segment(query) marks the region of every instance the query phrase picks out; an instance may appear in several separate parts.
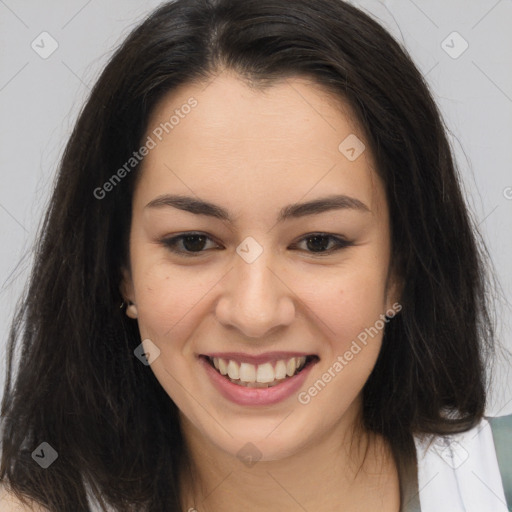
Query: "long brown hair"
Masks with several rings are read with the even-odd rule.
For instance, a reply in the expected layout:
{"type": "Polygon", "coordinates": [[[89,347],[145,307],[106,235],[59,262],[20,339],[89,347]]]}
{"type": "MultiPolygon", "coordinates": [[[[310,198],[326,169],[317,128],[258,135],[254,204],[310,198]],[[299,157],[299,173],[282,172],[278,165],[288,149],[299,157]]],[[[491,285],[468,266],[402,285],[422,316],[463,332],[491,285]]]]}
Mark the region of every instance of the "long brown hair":
{"type": "Polygon", "coordinates": [[[364,388],[363,420],[366,428],[387,438],[400,462],[413,458],[412,434],[460,432],[470,428],[483,416],[486,393],[485,365],[494,345],[488,306],[488,291],[479,236],[468,215],[441,117],[423,78],[404,49],[382,27],[361,11],[340,0],[178,0],[162,5],[127,37],[105,68],[83,108],[63,155],[54,192],[40,233],[30,283],[13,324],[9,339],[7,380],[2,405],[2,454],[0,474],[18,494],[27,494],[54,511],[89,511],[85,487],[116,510],[179,511],[179,472],[185,461],[177,409],[148,367],[141,364],[132,351],[141,343],[137,323],[119,311],[121,268],[126,259],[136,167],[102,199],[93,194],[139,149],[151,111],[163,95],[183,84],[209,80],[221,67],[236,71],[241,78],[263,87],[287,76],[307,76],[349,103],[363,127],[386,189],[391,219],[393,262],[404,283],[401,312],[386,328],[381,354],[364,388]],[[58,453],[58,459],[46,470],[36,465],[30,454],[42,442],[48,442],[58,453]],[[455,416],[444,414],[447,409],[458,411],[455,416]]]}

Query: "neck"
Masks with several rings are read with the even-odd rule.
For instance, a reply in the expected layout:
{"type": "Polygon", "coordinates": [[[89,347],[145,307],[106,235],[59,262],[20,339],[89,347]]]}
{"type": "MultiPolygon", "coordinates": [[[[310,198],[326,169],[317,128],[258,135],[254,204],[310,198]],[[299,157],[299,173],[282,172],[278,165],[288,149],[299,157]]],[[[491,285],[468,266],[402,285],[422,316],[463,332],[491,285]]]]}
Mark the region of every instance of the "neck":
{"type": "Polygon", "coordinates": [[[188,470],[182,473],[182,510],[194,509],[198,512],[221,512],[240,510],[292,511],[317,510],[364,510],[399,511],[400,504],[398,475],[390,447],[383,437],[363,431],[358,413],[348,417],[351,411],[347,411],[342,421],[317,439],[286,457],[278,460],[261,460],[250,466],[211,443],[183,417],[182,425],[188,453],[188,470]]]}

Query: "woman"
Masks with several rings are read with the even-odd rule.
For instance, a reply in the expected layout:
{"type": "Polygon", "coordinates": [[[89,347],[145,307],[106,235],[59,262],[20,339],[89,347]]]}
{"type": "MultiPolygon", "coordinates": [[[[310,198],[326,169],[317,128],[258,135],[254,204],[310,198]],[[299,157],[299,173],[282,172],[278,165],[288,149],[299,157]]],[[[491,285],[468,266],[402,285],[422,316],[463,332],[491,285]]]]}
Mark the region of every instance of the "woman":
{"type": "Polygon", "coordinates": [[[126,39],[98,80],[69,141],[41,236],[29,290],[12,330],[8,371],[12,376],[14,345],[23,344],[17,375],[8,379],[2,410],[4,432],[1,475],[10,489],[10,499],[26,497],[52,511],[101,510],[359,510],[408,511],[451,510],[507,510],[508,485],[502,447],[511,419],[487,420],[484,416],[486,392],[484,371],[493,350],[493,330],[489,321],[485,273],[475,231],[471,225],[440,116],[419,71],[390,35],[362,12],[338,0],[177,0],[158,9],[126,39]],[[486,482],[486,490],[456,492],[474,472],[486,482]]]}

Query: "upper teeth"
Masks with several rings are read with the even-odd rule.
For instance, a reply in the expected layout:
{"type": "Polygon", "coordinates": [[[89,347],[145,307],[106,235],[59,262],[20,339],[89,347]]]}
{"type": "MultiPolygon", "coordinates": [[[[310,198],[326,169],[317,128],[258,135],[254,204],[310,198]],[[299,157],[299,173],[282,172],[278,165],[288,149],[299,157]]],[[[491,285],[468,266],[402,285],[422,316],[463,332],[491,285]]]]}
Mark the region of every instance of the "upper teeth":
{"type": "Polygon", "coordinates": [[[277,360],[274,367],[271,361],[263,364],[255,365],[246,362],[240,363],[233,360],[228,360],[216,357],[213,358],[213,363],[216,369],[223,375],[228,375],[230,379],[251,383],[255,382],[262,383],[269,383],[275,380],[283,379],[287,376],[293,376],[295,372],[303,367],[306,361],[306,356],[294,357],[287,360],[277,360]]]}

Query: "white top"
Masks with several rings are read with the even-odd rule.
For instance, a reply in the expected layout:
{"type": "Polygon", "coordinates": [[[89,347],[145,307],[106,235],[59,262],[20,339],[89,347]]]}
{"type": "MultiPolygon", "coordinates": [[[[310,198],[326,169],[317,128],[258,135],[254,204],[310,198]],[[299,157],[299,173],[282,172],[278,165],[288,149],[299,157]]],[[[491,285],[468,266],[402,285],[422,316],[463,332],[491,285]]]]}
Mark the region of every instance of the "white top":
{"type": "Polygon", "coordinates": [[[439,438],[429,446],[427,441],[422,442],[415,438],[418,463],[418,484],[421,512],[508,512],[490,424],[485,418],[476,427],[466,432],[449,436],[445,438],[439,438]]]}

